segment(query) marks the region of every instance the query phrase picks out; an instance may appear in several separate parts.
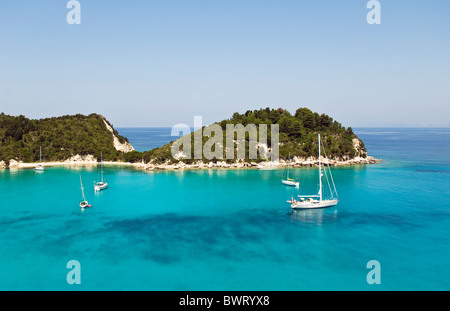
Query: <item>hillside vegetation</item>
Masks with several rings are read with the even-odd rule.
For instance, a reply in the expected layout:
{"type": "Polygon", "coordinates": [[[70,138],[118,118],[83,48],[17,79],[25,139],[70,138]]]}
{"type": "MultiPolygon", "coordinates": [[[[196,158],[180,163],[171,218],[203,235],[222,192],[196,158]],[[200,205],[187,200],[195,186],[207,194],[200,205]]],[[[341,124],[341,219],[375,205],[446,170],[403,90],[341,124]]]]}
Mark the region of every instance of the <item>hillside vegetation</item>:
{"type": "MultiPolygon", "coordinates": [[[[357,156],[363,157],[367,157],[367,152],[362,141],[354,134],[351,127],[346,128],[332,118],[325,114],[320,114],[313,112],[307,108],[298,108],[293,115],[288,111],[282,108],[276,109],[265,108],[253,111],[249,110],[242,114],[237,112],[233,114],[231,118],[215,123],[220,125],[225,137],[225,132],[227,124],[241,124],[245,126],[249,124],[253,124],[257,125],[264,124],[268,125],[267,141],[270,148],[271,143],[270,130],[270,124],[279,124],[279,141],[280,145],[279,149],[280,159],[287,159],[290,155],[292,159],[294,156],[305,158],[318,156],[317,133],[321,134],[326,153],[331,159],[344,160],[352,159],[357,156]]],[[[168,161],[172,163],[178,162],[178,159],[174,159],[171,154],[171,147],[174,141],[162,147],[154,149],[143,153],[140,157],[147,162],[151,161],[158,163],[168,161]]],[[[191,154],[194,154],[194,133],[191,133],[191,154]]],[[[246,136],[246,156],[245,161],[251,161],[248,157],[248,133],[246,136]]],[[[203,157],[202,162],[216,161],[222,159],[207,159],[203,157]]],[[[193,159],[182,159],[186,163],[191,163],[197,161],[193,159]]],[[[203,136],[203,145],[210,137],[203,136]]],[[[263,161],[258,156],[255,162],[263,161]]],[[[226,146],[226,142],[224,138],[222,146],[226,146]]],[[[235,158],[226,162],[232,162],[236,160],[236,156],[235,158]]],[[[223,159],[226,158],[224,147],[224,152],[223,159]]]]}
{"type": "MultiPolygon", "coordinates": [[[[39,154],[40,146],[42,147],[43,155],[45,161],[63,161],[70,158],[75,155],[92,155],[100,159],[100,152],[103,151],[103,158],[107,161],[126,160],[126,155],[116,150],[113,141],[113,135],[106,127],[105,122],[109,122],[99,114],[93,114],[86,116],[80,114],[69,116],[55,117],[37,120],[29,119],[22,115],[18,116],[10,116],[3,113],[0,116],[0,161],[7,162],[12,159],[25,162],[35,162],[39,161],[39,154]]],[[[121,143],[129,142],[126,138],[121,136],[114,129],[114,133],[121,143]]]]}
{"type": "MultiPolygon", "coordinates": [[[[155,163],[177,163],[180,159],[172,157],[172,147],[174,141],[159,148],[143,152],[133,151],[125,153],[115,148],[113,134],[121,144],[128,143],[127,138],[120,136],[108,121],[102,116],[98,114],[65,116],[34,120],[22,116],[9,116],[2,113],[0,117],[0,160],[6,163],[12,159],[25,162],[39,162],[39,149],[42,145],[44,161],[64,161],[76,155],[92,155],[98,159],[102,151],[104,161],[117,161],[155,163]],[[111,131],[106,127],[105,122],[111,127],[111,131]]],[[[203,162],[216,162],[221,159],[231,163],[237,161],[237,152],[233,153],[235,158],[226,160],[226,147],[225,132],[228,124],[257,125],[268,124],[267,143],[271,147],[270,124],[279,124],[279,151],[280,159],[286,159],[290,156],[305,158],[318,156],[317,133],[321,134],[327,155],[332,159],[339,160],[347,160],[356,157],[367,157],[367,152],[362,141],[355,135],[350,127],[346,128],[332,118],[325,114],[318,115],[307,108],[298,108],[293,115],[288,110],[267,108],[253,111],[249,110],[242,114],[237,112],[233,114],[231,118],[216,123],[223,131],[223,156],[211,159],[201,158],[203,162]]],[[[245,141],[245,161],[259,162],[264,160],[258,155],[257,159],[249,159],[249,136],[246,132],[245,141]]],[[[194,133],[190,133],[191,153],[194,156],[194,133]]],[[[181,158],[184,163],[188,164],[200,160],[192,158],[181,158]]],[[[210,136],[202,135],[202,146],[216,134],[210,136]]],[[[232,148],[237,149],[237,142],[232,148]]]]}

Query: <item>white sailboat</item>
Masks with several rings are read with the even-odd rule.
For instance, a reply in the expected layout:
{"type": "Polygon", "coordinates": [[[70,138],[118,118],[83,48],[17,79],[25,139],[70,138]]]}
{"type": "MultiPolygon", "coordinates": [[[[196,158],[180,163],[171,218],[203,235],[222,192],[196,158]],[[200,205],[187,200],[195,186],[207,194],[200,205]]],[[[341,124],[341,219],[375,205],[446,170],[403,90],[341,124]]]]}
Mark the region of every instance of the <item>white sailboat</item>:
{"type": "Polygon", "coordinates": [[[35,169],[35,171],[39,172],[43,172],[45,170],[44,167],[43,159],[42,154],[42,147],[40,147],[40,159],[41,163],[37,164],[34,169],[35,169]]]}
{"type": "Polygon", "coordinates": [[[294,200],[292,197],[292,201],[286,201],[291,204],[291,209],[309,209],[324,208],[333,206],[337,205],[339,201],[336,188],[335,186],[330,167],[328,165],[324,167],[322,172],[321,157],[321,146],[322,144],[319,133],[318,137],[319,147],[319,163],[318,167],[319,173],[319,189],[318,194],[310,195],[298,195],[299,200],[294,200]],[[329,196],[325,198],[323,192],[323,188],[322,177],[325,177],[328,186],[329,192],[329,196]]]}
{"type": "Polygon", "coordinates": [[[81,208],[81,210],[85,210],[83,209],[88,208],[92,207],[88,202],[85,197],[84,193],[84,189],[82,183],[81,174],[80,176],[80,182],[82,195],[82,199],[79,203],[79,204],[81,208]]]}
{"type": "Polygon", "coordinates": [[[289,155],[289,161],[287,166],[287,170],[286,179],[282,178],[281,180],[282,184],[289,186],[293,186],[298,188],[299,186],[299,181],[294,179],[289,178],[289,174],[290,158],[290,153],[289,155]]]}
{"type": "Polygon", "coordinates": [[[94,190],[96,191],[100,191],[106,189],[108,186],[108,184],[105,179],[104,181],[103,167],[103,163],[102,152],[101,153],[101,181],[97,182],[94,182],[94,190]]]}

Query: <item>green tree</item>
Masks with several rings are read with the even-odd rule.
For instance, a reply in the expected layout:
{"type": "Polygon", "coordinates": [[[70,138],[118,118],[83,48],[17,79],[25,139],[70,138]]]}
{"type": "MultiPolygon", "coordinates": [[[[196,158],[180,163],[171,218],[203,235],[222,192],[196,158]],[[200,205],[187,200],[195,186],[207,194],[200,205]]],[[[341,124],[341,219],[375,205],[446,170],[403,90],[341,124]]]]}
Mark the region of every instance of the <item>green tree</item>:
{"type": "Polygon", "coordinates": [[[295,116],[298,120],[302,122],[303,126],[308,129],[314,129],[316,125],[316,122],[314,114],[310,109],[306,108],[300,108],[296,110],[295,116]]]}

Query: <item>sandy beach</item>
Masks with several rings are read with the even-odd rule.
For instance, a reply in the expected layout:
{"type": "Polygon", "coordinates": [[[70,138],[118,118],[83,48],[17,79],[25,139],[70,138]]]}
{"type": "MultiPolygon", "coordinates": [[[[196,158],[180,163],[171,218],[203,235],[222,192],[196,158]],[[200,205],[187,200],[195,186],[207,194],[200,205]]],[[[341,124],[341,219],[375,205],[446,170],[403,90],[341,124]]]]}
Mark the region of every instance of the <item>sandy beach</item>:
{"type": "MultiPolygon", "coordinates": [[[[44,162],[43,165],[45,167],[69,166],[96,166],[101,163],[94,160],[80,160],[76,161],[70,160],[65,160],[67,161],[62,161],[44,162]]],[[[37,165],[42,163],[27,163],[19,162],[12,160],[9,163],[9,169],[34,169],[37,165]]],[[[114,162],[104,161],[103,163],[104,165],[123,166],[130,166],[138,168],[142,168],[144,165],[141,163],[119,162],[114,162]]],[[[7,167],[3,161],[3,165],[0,165],[0,169],[6,169],[7,167]]]]}
{"type": "MultiPolygon", "coordinates": [[[[78,162],[44,162],[43,166],[46,167],[67,166],[95,166],[101,163],[98,162],[80,161],[78,162]]],[[[140,163],[120,162],[103,162],[104,165],[126,166],[130,166],[139,167],[144,166],[140,163]]],[[[38,163],[24,163],[20,162],[17,166],[10,167],[12,168],[15,167],[15,168],[24,169],[32,169],[37,166],[38,163]]]]}

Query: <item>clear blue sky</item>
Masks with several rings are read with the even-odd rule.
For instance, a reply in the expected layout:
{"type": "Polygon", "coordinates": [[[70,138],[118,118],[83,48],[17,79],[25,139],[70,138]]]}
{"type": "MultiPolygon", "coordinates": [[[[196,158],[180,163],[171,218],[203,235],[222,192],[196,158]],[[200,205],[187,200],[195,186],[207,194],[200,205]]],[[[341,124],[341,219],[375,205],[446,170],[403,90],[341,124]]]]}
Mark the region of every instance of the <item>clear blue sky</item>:
{"type": "Polygon", "coordinates": [[[102,114],[116,126],[171,126],[177,123],[193,124],[193,116],[201,114],[206,124],[230,117],[233,112],[269,107],[282,107],[294,112],[297,107],[308,107],[314,111],[328,114],[346,126],[450,125],[450,1],[381,0],[381,25],[367,25],[367,0],[165,0],[125,1],[81,0],[81,25],[67,25],[66,20],[66,0],[0,0],[0,111],[14,115],[23,114],[32,118],[94,112],[102,114]]]}

